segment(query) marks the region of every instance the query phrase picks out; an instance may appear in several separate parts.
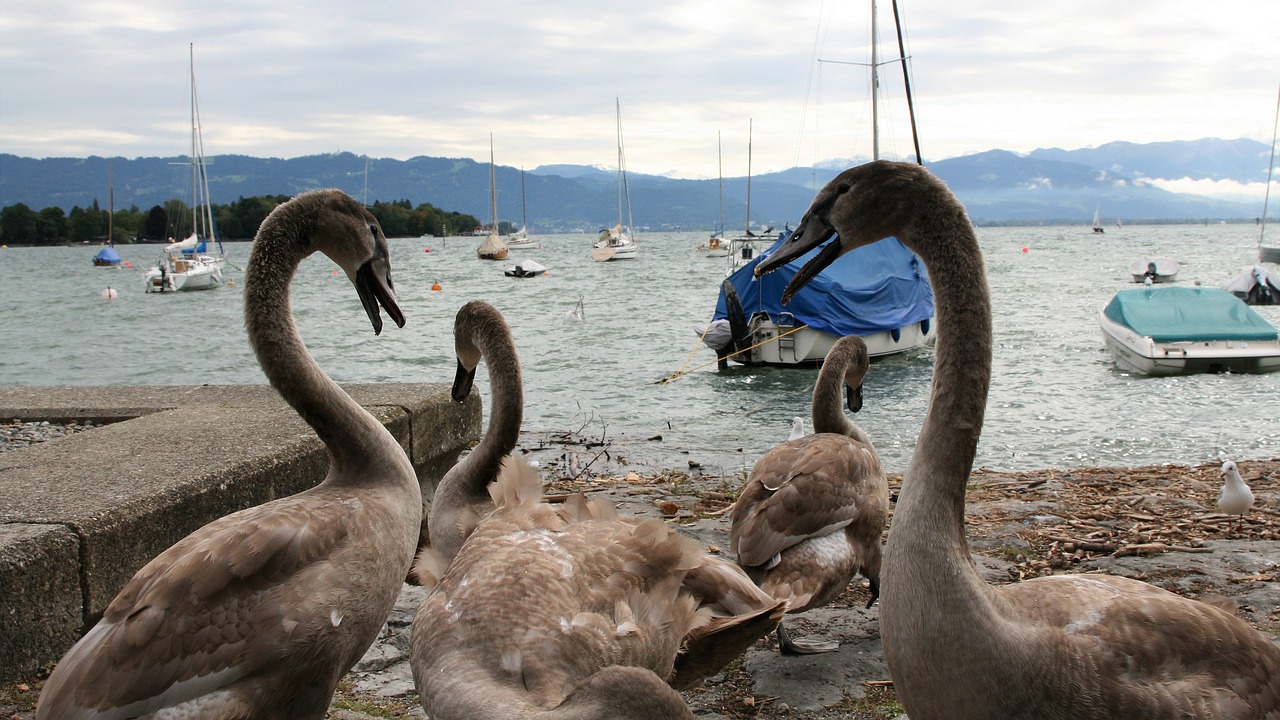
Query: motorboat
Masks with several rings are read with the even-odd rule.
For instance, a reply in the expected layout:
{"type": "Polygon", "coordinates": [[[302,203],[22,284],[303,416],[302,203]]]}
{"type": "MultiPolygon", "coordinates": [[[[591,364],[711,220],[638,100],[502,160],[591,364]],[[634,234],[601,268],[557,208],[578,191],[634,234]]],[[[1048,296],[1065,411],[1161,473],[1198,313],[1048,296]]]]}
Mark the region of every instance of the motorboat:
{"type": "Polygon", "coordinates": [[[1122,290],[1099,312],[1099,323],[1107,346],[1120,369],[1139,375],[1175,375],[1201,373],[1262,373],[1280,370],[1280,342],[1276,328],[1232,293],[1218,288],[1169,286],[1122,290]]]}
{"type": "Polygon", "coordinates": [[[1249,305],[1271,305],[1280,304],[1280,276],[1268,270],[1259,264],[1250,269],[1224,284],[1223,288],[1242,300],[1249,305]]]}
{"type": "Polygon", "coordinates": [[[1144,257],[1133,262],[1129,269],[1134,283],[1146,283],[1148,279],[1153,283],[1165,283],[1174,282],[1180,269],[1180,264],[1175,260],[1168,258],[1148,258],[1144,257]]]}
{"type": "Polygon", "coordinates": [[[504,275],[508,277],[523,278],[536,277],[543,274],[547,271],[546,267],[529,258],[504,269],[504,275]]]}

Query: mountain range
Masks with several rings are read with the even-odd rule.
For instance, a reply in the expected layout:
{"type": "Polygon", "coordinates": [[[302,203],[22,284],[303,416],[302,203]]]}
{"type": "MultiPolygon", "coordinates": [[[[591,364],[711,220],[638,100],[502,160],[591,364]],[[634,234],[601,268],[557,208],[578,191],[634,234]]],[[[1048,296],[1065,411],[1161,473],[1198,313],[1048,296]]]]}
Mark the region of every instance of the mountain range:
{"type": "MultiPolygon", "coordinates": [[[[1088,223],[1098,208],[1106,222],[1231,220],[1249,222],[1261,215],[1261,201],[1235,201],[1162,189],[1163,181],[1189,180],[1247,185],[1266,183],[1270,148],[1258,141],[1209,139],[1141,144],[1118,142],[1078,150],[1040,149],[1024,154],[995,150],[926,163],[964,202],[974,223],[1088,223]]],[[[208,172],[212,201],[227,204],[241,197],[294,194],[315,187],[337,187],[364,201],[424,203],[485,219],[489,217],[489,166],[476,160],[419,156],[403,160],[339,153],[286,159],[223,155],[210,158],[208,172]]],[[[107,206],[109,166],[115,207],[148,209],[169,199],[190,197],[186,158],[27,158],[0,153],[0,208],[21,202],[31,208],[107,206]]],[[[526,172],[506,166],[497,167],[499,218],[519,224],[526,211],[529,226],[539,232],[592,231],[617,222],[617,178],[614,170],[578,165],[545,165],[526,172]]],[[[652,230],[709,230],[719,225],[720,180],[693,180],[629,173],[628,182],[635,226],[652,230]]],[[[778,227],[797,221],[816,191],[840,171],[866,159],[850,158],[751,177],[751,228],[778,227]]],[[[746,225],[747,177],[723,179],[724,223],[731,232],[746,225]]]]}

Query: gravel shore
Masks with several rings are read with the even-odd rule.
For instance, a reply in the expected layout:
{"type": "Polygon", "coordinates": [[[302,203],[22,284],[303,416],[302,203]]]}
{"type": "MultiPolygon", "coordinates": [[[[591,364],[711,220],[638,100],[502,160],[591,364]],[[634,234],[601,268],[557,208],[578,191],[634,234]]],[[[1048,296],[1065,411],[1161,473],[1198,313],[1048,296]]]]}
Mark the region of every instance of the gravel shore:
{"type": "Polygon", "coordinates": [[[0,425],[0,453],[10,450],[27,446],[37,443],[56,439],[97,427],[91,420],[83,424],[71,423],[64,424],[39,421],[25,422],[20,419],[13,419],[0,425]]]}

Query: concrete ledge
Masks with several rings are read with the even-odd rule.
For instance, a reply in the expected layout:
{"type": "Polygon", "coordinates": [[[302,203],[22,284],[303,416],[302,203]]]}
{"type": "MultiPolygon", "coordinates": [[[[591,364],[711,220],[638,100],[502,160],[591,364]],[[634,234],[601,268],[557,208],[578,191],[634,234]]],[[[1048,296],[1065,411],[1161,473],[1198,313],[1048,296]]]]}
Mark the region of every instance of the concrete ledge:
{"type": "MultiPolygon", "coordinates": [[[[0,614],[0,682],[56,660],[100,615],[122,585],[146,562],[181,538],[215,518],[314,486],[325,474],[328,459],[321,442],[269,386],[0,388],[0,418],[30,421],[92,420],[112,424],[0,455],[0,614]],[[23,625],[14,631],[6,623],[23,625]]],[[[380,420],[407,451],[428,498],[440,477],[480,431],[480,403],[474,396],[465,404],[451,402],[446,384],[345,385],[348,393],[380,420]]]]}

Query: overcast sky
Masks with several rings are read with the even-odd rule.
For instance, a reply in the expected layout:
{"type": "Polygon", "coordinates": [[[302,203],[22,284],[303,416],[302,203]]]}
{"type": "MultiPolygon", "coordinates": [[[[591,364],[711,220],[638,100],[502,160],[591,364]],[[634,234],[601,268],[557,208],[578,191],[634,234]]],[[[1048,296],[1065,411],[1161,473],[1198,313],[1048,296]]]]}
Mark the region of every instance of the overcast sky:
{"type": "MultiPolygon", "coordinates": [[[[627,3],[592,0],[416,0],[412,1],[108,0],[6,2],[0,12],[0,151],[29,157],[184,155],[189,142],[188,45],[193,43],[205,153],[287,158],[336,151],[403,159],[421,155],[486,159],[491,131],[498,164],[530,168],[552,162],[615,166],[615,97],[620,99],[628,170],[688,177],[716,177],[718,133],[722,136],[724,175],[746,174],[748,121],[753,121],[753,169],[756,173],[871,152],[868,70],[855,64],[869,61],[870,3],[856,0],[649,0],[627,3]]],[[[1270,143],[1280,74],[1280,3],[1273,0],[1077,0],[1073,2],[901,0],[924,156],[930,161],[990,149],[1080,148],[1118,140],[1139,142],[1244,137],[1270,143]]],[[[886,152],[911,152],[900,70],[895,66],[881,70],[887,109],[882,147],[886,152]]],[[[891,4],[879,1],[884,54],[896,53],[891,4]]]]}

